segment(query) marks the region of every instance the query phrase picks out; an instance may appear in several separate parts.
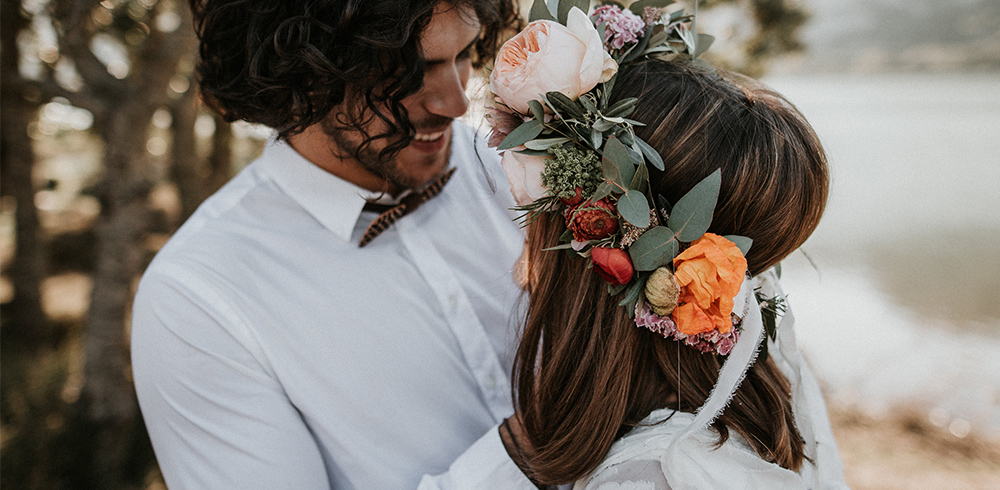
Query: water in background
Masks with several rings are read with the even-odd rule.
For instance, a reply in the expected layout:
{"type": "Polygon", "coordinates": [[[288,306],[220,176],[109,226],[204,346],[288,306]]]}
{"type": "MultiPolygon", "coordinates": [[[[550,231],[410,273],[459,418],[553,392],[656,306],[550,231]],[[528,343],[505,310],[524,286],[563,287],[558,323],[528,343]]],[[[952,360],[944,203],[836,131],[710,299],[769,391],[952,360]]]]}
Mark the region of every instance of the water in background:
{"type": "Polygon", "coordinates": [[[904,404],[927,412],[931,421],[961,436],[970,432],[1000,439],[1000,73],[984,74],[861,74],[781,75],[764,80],[795,103],[816,129],[829,154],[832,179],[831,196],[822,223],[803,248],[816,267],[802,253],[785,260],[783,282],[796,315],[799,341],[834,403],[854,403],[865,409],[882,412],[904,404]]]}

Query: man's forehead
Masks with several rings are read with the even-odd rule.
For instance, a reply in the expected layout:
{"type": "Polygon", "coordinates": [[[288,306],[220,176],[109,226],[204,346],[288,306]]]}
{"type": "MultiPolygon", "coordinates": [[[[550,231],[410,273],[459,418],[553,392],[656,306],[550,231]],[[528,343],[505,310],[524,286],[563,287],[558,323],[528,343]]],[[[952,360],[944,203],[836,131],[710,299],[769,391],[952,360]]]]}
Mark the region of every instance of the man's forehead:
{"type": "Polygon", "coordinates": [[[481,31],[481,25],[474,10],[467,6],[453,5],[446,2],[440,2],[435,8],[430,22],[423,32],[420,45],[425,59],[429,60],[450,58],[461,52],[477,40],[481,31]]]}

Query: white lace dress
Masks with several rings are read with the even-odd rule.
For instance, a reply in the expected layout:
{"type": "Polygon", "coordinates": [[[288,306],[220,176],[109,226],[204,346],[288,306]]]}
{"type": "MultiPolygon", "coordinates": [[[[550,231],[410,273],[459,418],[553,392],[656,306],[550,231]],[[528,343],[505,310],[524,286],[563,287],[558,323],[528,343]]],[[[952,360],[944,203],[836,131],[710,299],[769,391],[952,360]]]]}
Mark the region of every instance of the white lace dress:
{"type": "Polygon", "coordinates": [[[575,484],[573,490],[676,490],[699,489],[808,489],[800,474],[763,460],[741,437],[732,430],[727,441],[719,448],[715,447],[719,435],[710,429],[704,429],[684,439],[679,447],[670,450],[678,435],[691,425],[695,415],[661,408],[653,412],[636,427],[613,445],[606,458],[596,470],[575,484]]]}

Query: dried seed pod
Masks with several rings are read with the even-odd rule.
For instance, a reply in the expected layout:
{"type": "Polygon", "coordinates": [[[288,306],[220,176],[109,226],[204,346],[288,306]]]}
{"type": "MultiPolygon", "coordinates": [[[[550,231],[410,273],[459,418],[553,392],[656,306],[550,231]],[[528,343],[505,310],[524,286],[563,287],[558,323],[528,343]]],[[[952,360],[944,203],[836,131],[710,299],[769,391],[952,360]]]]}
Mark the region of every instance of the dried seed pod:
{"type": "Polygon", "coordinates": [[[679,286],[676,281],[672,272],[667,267],[660,267],[652,273],[647,282],[645,288],[645,293],[646,299],[655,314],[662,317],[670,315],[677,305],[679,293],[679,286]]]}

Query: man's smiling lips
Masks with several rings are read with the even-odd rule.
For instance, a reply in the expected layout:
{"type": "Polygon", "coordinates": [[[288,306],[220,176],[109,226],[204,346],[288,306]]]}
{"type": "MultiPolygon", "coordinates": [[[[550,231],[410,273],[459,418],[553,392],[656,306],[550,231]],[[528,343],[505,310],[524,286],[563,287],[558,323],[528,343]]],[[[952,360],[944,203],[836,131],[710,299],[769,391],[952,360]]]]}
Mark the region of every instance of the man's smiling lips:
{"type": "Polygon", "coordinates": [[[416,133],[414,137],[414,141],[427,142],[431,142],[443,137],[447,129],[442,129],[437,131],[431,132],[420,132],[416,133]]]}
{"type": "Polygon", "coordinates": [[[440,129],[436,128],[429,131],[426,130],[415,134],[408,148],[410,148],[422,153],[437,153],[443,149],[448,140],[447,136],[450,126],[446,126],[440,129]]]}

